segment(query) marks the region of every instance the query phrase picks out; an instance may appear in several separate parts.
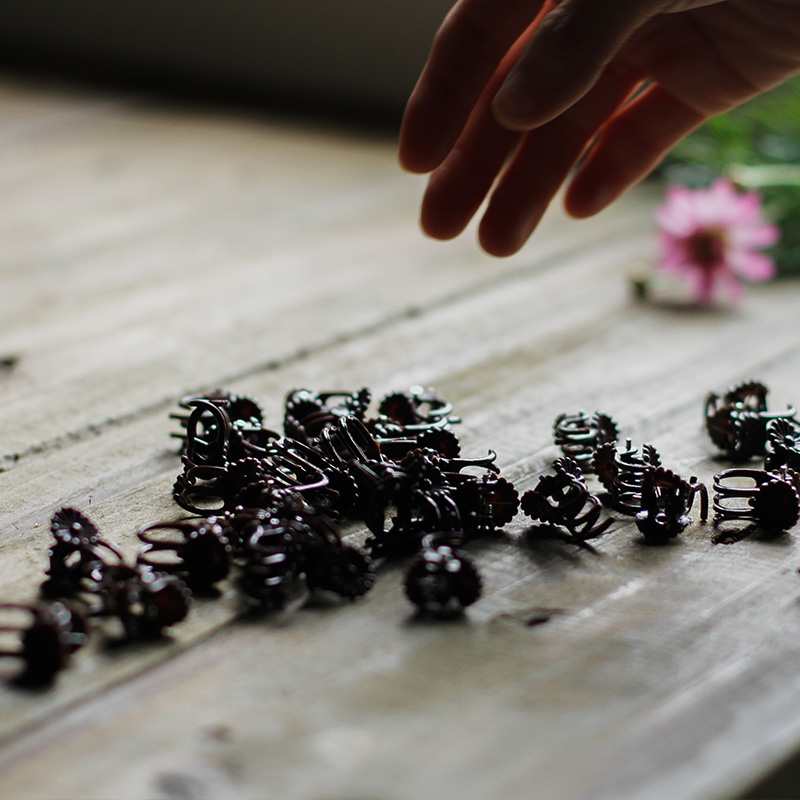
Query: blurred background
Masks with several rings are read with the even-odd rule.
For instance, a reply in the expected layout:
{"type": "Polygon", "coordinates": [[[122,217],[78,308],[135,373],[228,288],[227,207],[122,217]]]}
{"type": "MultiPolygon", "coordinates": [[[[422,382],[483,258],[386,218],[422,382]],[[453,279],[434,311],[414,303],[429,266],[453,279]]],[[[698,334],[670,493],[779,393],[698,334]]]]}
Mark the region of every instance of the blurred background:
{"type": "Polygon", "coordinates": [[[778,224],[781,230],[781,239],[769,254],[775,259],[779,276],[800,276],[800,77],[790,81],[724,115],[711,120],[674,148],[653,177],[692,187],[707,186],[718,177],[728,177],[743,188],[759,190],[763,197],[765,215],[778,224]]]}
{"type": "MultiPolygon", "coordinates": [[[[0,66],[126,85],[220,102],[253,103],[268,109],[382,129],[394,135],[406,101],[427,54],[432,37],[454,0],[236,0],[224,3],[213,0],[0,0],[0,66]]],[[[764,196],[766,214],[782,228],[782,240],[772,251],[781,275],[800,275],[800,80],[795,80],[727,115],[714,119],[675,149],[656,172],[655,179],[692,186],[707,185],[718,177],[729,177],[745,188],[758,188],[764,196]]]]}
{"type": "Polygon", "coordinates": [[[0,0],[0,64],[149,86],[165,90],[240,101],[255,101],[307,113],[337,115],[390,125],[396,124],[428,51],[432,36],[454,0],[169,0],[0,0]]]}

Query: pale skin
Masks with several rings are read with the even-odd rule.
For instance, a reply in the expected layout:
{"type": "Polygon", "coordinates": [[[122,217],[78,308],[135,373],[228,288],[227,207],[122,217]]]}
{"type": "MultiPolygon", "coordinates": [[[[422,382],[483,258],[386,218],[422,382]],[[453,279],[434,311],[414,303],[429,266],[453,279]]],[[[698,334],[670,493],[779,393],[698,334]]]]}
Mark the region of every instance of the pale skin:
{"type": "Polygon", "coordinates": [[[432,238],[449,239],[460,234],[488,197],[478,231],[480,244],[490,255],[507,256],[517,252],[532,234],[553,197],[565,185],[564,206],[568,214],[581,219],[599,212],[651,171],[675,143],[711,117],[723,113],[800,72],[800,0],[458,0],[437,33],[427,62],[408,102],[400,134],[400,163],[410,172],[431,174],[422,204],[421,226],[432,238]],[[575,171],[575,165],[593,141],[594,145],[575,171]]]}

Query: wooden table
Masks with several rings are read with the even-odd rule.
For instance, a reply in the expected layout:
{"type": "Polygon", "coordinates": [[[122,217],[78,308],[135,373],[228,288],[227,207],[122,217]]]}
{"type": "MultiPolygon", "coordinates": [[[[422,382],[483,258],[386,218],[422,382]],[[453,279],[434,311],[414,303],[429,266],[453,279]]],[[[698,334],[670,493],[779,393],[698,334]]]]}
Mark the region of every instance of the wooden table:
{"type": "MultiPolygon", "coordinates": [[[[181,516],[170,491],[180,466],[170,415],[183,395],[221,388],[258,398],[272,423],[281,425],[284,395],[291,389],[372,389],[375,397],[414,385],[435,386],[464,420],[457,432],[467,456],[495,450],[503,473],[521,493],[533,487],[558,453],[552,441],[552,422],[561,411],[605,410],[635,443],[653,442],[667,467],[708,481],[722,466],[701,425],[704,395],[753,376],[768,383],[773,408],[800,402],[800,284],[776,283],[751,290],[742,306],[697,312],[667,303],[634,303],[627,279],[654,259],[652,211],[659,194],[646,186],[592,221],[573,222],[554,210],[523,254],[500,262],[479,254],[471,234],[449,245],[426,241],[414,223],[422,183],[397,169],[392,140],[272,118],[265,114],[180,107],[149,97],[40,85],[7,75],[0,84],[0,395],[0,568],[3,602],[34,601],[47,563],[50,517],[61,505],[79,508],[133,560],[140,525],[181,516]]],[[[0,795],[5,798],[274,798],[281,800],[406,800],[410,798],[725,798],[739,796],[797,750],[800,740],[800,560],[795,533],[715,545],[713,525],[695,522],[669,547],[644,546],[631,518],[621,517],[592,553],[565,543],[527,541],[529,522],[521,513],[499,539],[469,546],[483,576],[485,595],[461,619],[444,623],[417,619],[402,590],[405,564],[382,568],[373,591],[353,604],[310,603],[258,619],[242,618],[242,603],[231,585],[216,599],[195,599],[190,615],[162,641],[111,648],[90,644],[47,690],[0,687],[0,795]]],[[[364,527],[352,523],[344,532],[358,542],[364,527]]],[[[2,675],[13,676],[18,664],[7,659],[2,675]]]]}

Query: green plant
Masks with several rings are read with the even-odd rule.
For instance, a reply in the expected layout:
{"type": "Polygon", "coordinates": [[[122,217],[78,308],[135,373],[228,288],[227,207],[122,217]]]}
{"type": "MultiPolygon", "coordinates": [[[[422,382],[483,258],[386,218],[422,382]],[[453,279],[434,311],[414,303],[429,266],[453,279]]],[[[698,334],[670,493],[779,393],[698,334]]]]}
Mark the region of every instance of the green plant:
{"type": "Polygon", "coordinates": [[[693,187],[707,185],[719,176],[726,176],[746,189],[757,189],[762,193],[766,215],[781,227],[781,240],[769,252],[775,260],[780,275],[800,275],[800,76],[724,115],[711,119],[674,148],[661,165],[657,173],[668,182],[693,187]]]}

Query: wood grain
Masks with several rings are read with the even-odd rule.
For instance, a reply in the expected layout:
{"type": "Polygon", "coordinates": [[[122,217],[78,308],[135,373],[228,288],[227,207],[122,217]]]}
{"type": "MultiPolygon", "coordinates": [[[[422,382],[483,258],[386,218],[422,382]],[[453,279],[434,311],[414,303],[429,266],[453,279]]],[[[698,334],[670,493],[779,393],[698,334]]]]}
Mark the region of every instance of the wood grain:
{"type": "MultiPolygon", "coordinates": [[[[49,516],[62,504],[79,506],[132,557],[140,524],[180,516],[169,495],[179,465],[168,415],[185,393],[221,386],[259,398],[271,420],[281,420],[283,395],[292,388],[372,388],[377,395],[414,384],[435,385],[457,408],[463,452],[475,456],[494,448],[504,474],[525,492],[556,456],[550,432],[557,413],[582,409],[610,412],[635,444],[655,443],[667,467],[708,480],[721,467],[701,427],[704,395],[751,376],[768,382],[774,408],[800,401],[799,285],[778,283],[752,290],[742,306],[699,312],[668,302],[635,303],[627,279],[654,258],[651,214],[658,193],[645,186],[593,221],[571,222],[554,210],[525,252],[502,263],[480,256],[470,238],[444,245],[425,241],[414,226],[421,182],[397,171],[391,142],[260,117],[164,106],[156,100],[26,84],[10,76],[0,83],[1,354],[19,358],[0,375],[0,563],[3,601],[32,598],[46,562],[49,516]]],[[[484,577],[485,594],[461,621],[440,625],[416,619],[402,591],[403,565],[384,568],[374,590],[355,604],[303,604],[273,617],[247,619],[231,586],[216,600],[199,600],[166,642],[109,650],[93,645],[45,692],[0,687],[0,796],[11,798],[412,798],[733,798],[795,751],[800,743],[798,559],[796,533],[715,545],[713,525],[696,522],[670,547],[647,547],[629,519],[620,517],[591,553],[561,543],[530,540],[521,514],[498,540],[470,546],[484,577]]]]}

